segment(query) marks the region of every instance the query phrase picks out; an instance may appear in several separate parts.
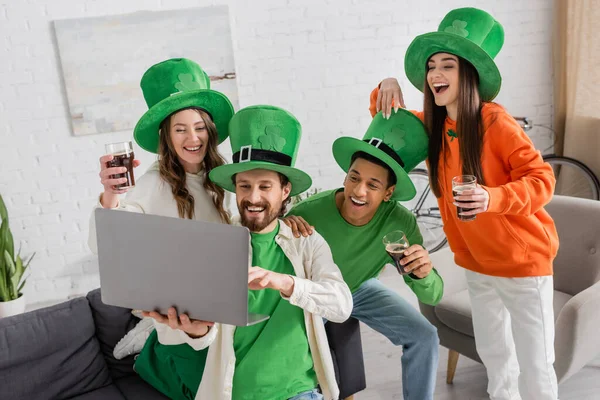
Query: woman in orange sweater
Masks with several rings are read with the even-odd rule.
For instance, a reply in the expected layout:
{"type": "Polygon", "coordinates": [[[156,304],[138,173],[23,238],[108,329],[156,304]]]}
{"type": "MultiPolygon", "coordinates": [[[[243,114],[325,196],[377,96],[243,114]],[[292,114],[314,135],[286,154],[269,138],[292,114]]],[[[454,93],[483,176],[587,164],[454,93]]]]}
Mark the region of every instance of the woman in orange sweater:
{"type": "MultiPolygon", "coordinates": [[[[465,268],[471,302],[477,350],[487,370],[489,380],[488,391],[491,399],[557,400],[557,382],[554,370],[554,331],[552,263],[558,249],[558,236],[552,219],[543,207],[551,200],[555,183],[553,172],[518,124],[500,105],[490,102],[500,90],[501,77],[493,59],[501,49],[504,39],[504,29],[490,14],[478,9],[464,8],[451,11],[440,24],[438,31],[418,36],[406,51],[405,69],[410,82],[424,93],[424,112],[414,112],[427,126],[430,137],[428,162],[431,186],[438,200],[446,235],[457,264],[465,268]],[[476,188],[453,195],[452,179],[461,175],[473,175],[477,181],[476,188]]],[[[371,114],[382,111],[388,119],[393,108],[404,107],[401,90],[396,79],[388,77],[371,94],[371,114]]]]}

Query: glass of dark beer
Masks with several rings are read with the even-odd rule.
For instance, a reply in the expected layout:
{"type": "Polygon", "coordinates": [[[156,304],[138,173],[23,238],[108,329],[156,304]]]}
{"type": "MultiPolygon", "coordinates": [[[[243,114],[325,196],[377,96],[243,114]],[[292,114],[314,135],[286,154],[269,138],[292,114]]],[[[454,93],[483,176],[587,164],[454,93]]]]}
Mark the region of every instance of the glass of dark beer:
{"type": "Polygon", "coordinates": [[[113,155],[113,160],[107,162],[107,167],[125,167],[128,169],[125,173],[113,175],[112,179],[126,178],[127,182],[114,186],[115,189],[121,189],[130,188],[135,186],[135,179],[133,170],[134,168],[133,164],[134,158],[133,146],[131,141],[127,142],[122,142],[107,144],[106,147],[106,154],[110,154],[113,155]]]}
{"type": "MultiPolygon", "coordinates": [[[[452,179],[452,189],[454,197],[460,195],[463,191],[468,190],[474,190],[477,186],[477,180],[475,176],[471,175],[460,175],[462,176],[457,176],[452,179]]],[[[457,216],[459,220],[464,221],[471,221],[475,220],[476,216],[472,215],[466,216],[460,214],[464,212],[473,210],[474,208],[457,207],[457,216]]],[[[463,203],[470,203],[474,201],[463,201],[463,203]]]]}
{"type": "Polygon", "coordinates": [[[394,261],[394,264],[396,268],[401,275],[405,275],[411,273],[405,270],[405,266],[401,265],[400,262],[405,256],[404,251],[408,249],[409,243],[403,231],[397,230],[398,231],[393,231],[384,236],[383,243],[387,252],[394,261]]]}

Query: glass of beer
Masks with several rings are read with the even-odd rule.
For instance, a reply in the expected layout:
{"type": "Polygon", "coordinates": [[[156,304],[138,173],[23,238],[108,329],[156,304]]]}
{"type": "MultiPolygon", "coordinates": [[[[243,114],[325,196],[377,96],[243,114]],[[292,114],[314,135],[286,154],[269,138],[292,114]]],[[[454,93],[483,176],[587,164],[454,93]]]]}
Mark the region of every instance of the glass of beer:
{"type": "Polygon", "coordinates": [[[408,249],[409,243],[403,231],[397,230],[398,231],[393,231],[384,236],[383,243],[387,252],[394,261],[394,264],[396,268],[401,275],[409,274],[409,272],[405,270],[405,266],[401,265],[400,262],[405,256],[404,251],[408,249]]]}
{"type": "MultiPolygon", "coordinates": [[[[475,176],[471,175],[460,175],[462,176],[457,176],[452,179],[452,191],[454,197],[460,195],[463,191],[468,190],[474,190],[477,186],[477,180],[475,176]]],[[[457,207],[457,216],[459,220],[464,221],[470,221],[475,220],[476,216],[472,215],[466,216],[460,214],[464,212],[473,210],[474,208],[457,207]]],[[[471,203],[475,201],[463,201],[463,203],[471,203]]]]}
{"type": "Polygon", "coordinates": [[[123,173],[114,175],[112,177],[113,179],[126,178],[128,181],[115,186],[114,189],[121,189],[130,188],[135,186],[135,181],[133,169],[134,154],[133,150],[132,141],[127,142],[121,142],[108,144],[105,146],[107,154],[113,155],[114,159],[106,163],[108,168],[117,167],[126,167],[127,171],[123,173]]]}

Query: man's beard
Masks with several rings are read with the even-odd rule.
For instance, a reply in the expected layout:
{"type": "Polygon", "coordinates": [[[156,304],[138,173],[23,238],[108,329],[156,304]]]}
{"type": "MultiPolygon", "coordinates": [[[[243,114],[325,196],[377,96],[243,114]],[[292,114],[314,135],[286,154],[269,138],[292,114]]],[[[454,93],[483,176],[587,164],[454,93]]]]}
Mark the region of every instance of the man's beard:
{"type": "Polygon", "coordinates": [[[241,217],[241,224],[246,227],[252,232],[259,232],[263,230],[276,219],[278,218],[280,209],[273,209],[269,203],[265,202],[253,204],[245,200],[238,205],[238,210],[241,217]],[[247,218],[247,214],[248,212],[247,207],[265,208],[261,213],[262,217],[260,218],[247,218]]]}

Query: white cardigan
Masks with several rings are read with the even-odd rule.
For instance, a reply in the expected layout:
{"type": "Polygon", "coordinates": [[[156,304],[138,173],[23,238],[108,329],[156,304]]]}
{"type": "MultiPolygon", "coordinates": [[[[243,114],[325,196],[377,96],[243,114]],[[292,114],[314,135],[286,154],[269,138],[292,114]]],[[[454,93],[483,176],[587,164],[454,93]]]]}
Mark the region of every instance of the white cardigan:
{"type": "MultiPolygon", "coordinates": [[[[294,237],[290,228],[280,221],[280,230],[275,240],[292,264],[295,272],[293,293],[289,299],[290,303],[303,309],[307,335],[316,374],[325,399],[330,400],[337,400],[339,396],[339,389],[336,382],[334,368],[324,325],[323,318],[333,322],[343,322],[350,316],[353,306],[352,295],[332,257],[329,246],[317,232],[307,237],[294,237]]],[[[196,350],[200,350],[209,347],[205,370],[196,396],[196,400],[230,400],[232,396],[232,386],[236,360],[233,342],[236,326],[215,323],[206,336],[198,339],[192,339],[184,331],[171,329],[168,325],[155,322],[159,343],[167,345],[175,345],[186,343],[196,350]]]]}
{"type": "MultiPolygon", "coordinates": [[[[171,190],[171,186],[160,177],[158,162],[154,162],[146,173],[136,179],[136,186],[128,191],[125,198],[113,209],[171,217],[179,217],[177,205],[171,190]]],[[[203,175],[186,173],[186,186],[195,201],[194,208],[194,219],[209,222],[223,222],[212,201],[212,195],[203,188],[204,179],[203,175]]],[[[97,245],[94,213],[92,212],[89,228],[88,244],[92,252],[97,254],[97,245]]],[[[230,195],[226,191],[224,206],[228,201],[230,195]]],[[[94,209],[102,207],[99,200],[94,209]]]]}

